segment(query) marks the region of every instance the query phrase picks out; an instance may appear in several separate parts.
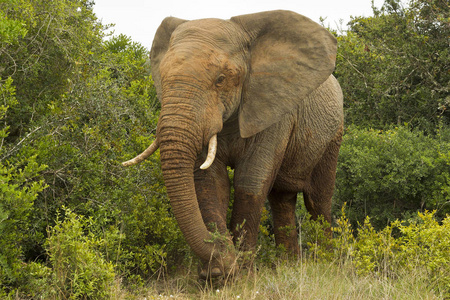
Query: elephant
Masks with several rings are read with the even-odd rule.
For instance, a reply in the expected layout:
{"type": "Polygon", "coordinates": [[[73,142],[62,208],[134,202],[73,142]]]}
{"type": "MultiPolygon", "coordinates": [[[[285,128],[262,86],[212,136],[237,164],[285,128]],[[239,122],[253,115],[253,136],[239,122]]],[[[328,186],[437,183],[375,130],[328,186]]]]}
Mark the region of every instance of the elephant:
{"type": "Polygon", "coordinates": [[[202,278],[233,275],[236,269],[236,244],[239,239],[241,249],[252,251],[256,247],[262,208],[268,198],[273,219],[275,240],[291,253],[299,254],[298,234],[290,234],[285,230],[287,226],[296,228],[295,210],[297,194],[302,191],[306,208],[314,220],[323,215],[325,221],[331,222],[331,201],[334,188],[337,160],[343,132],[343,96],[339,83],[332,74],[335,67],[337,39],[323,27],[306,17],[291,11],[275,10],[238,16],[225,20],[212,18],[189,21],[173,17],[166,17],[156,31],[150,53],[151,71],[161,108],[154,142],[143,152],[122,165],[127,166],[141,162],[159,148],[162,172],[173,213],[188,244],[203,264],[198,275],[202,278]],[[227,219],[231,187],[227,167],[234,170],[234,200],[229,225],[227,219]]]}

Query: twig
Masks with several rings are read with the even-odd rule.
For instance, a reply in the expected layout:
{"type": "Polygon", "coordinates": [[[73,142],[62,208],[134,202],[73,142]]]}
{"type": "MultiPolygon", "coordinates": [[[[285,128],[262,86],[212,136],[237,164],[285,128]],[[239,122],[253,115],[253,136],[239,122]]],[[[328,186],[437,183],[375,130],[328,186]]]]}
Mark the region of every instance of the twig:
{"type": "Polygon", "coordinates": [[[357,73],[361,75],[364,81],[365,87],[367,88],[368,86],[366,80],[365,75],[358,70],[346,57],[341,54],[337,54],[347,61],[350,65],[357,73]]]}
{"type": "Polygon", "coordinates": [[[19,146],[30,136],[35,132],[40,129],[41,129],[41,126],[39,126],[29,133],[17,144],[0,159],[3,160],[10,156],[18,147],[19,146]]]}

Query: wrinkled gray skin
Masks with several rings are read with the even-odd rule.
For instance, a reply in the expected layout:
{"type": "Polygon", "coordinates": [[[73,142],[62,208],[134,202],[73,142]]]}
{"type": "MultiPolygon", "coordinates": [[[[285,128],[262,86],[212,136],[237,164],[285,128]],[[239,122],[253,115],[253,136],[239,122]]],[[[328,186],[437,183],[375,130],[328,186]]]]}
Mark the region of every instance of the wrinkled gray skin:
{"type": "Polygon", "coordinates": [[[331,74],[335,67],[336,39],[323,28],[306,17],[288,11],[271,11],[234,17],[229,20],[211,19],[187,21],[171,17],[165,19],[156,33],[151,52],[152,74],[162,106],[157,132],[163,175],[175,217],[188,243],[204,263],[201,277],[233,274],[235,256],[233,243],[242,234],[244,249],[255,249],[261,213],[265,199],[269,199],[272,210],[276,242],[295,254],[299,252],[297,236],[279,228],[287,226],[295,228],[295,206],[297,192],[303,192],[306,206],[314,220],[320,215],[331,222],[331,199],[334,187],[335,173],[343,126],[343,111],[342,94],[339,84],[331,74]],[[230,192],[230,184],[227,173],[227,165],[235,169],[234,180],[235,197],[231,220],[227,231],[226,216],[230,192]],[[218,139],[217,153],[211,167],[205,170],[198,169],[206,157],[209,139],[216,134],[218,139]],[[228,239],[212,241],[209,230],[214,227],[228,239]]]}

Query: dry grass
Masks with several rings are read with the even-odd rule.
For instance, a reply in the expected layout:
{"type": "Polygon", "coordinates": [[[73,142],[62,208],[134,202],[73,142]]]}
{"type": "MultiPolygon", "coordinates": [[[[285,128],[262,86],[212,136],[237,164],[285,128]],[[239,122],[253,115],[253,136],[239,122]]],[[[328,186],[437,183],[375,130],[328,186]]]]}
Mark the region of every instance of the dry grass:
{"type": "Polygon", "coordinates": [[[418,271],[402,275],[395,279],[389,278],[379,278],[375,276],[358,276],[350,267],[342,266],[332,263],[317,263],[299,260],[295,262],[278,262],[275,268],[264,266],[257,269],[242,272],[232,280],[224,283],[198,282],[196,275],[192,273],[163,280],[153,281],[139,293],[118,291],[117,299],[243,299],[338,299],[445,299],[435,294],[426,283],[425,273],[418,271]]]}

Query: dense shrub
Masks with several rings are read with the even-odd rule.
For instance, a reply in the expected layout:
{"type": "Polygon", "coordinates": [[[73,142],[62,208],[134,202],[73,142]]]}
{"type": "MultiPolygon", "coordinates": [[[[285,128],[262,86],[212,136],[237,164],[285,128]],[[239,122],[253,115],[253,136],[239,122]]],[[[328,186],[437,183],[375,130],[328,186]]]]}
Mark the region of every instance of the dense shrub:
{"type": "MultiPolygon", "coordinates": [[[[442,295],[450,296],[450,260],[450,241],[448,234],[450,227],[450,216],[446,217],[440,225],[434,218],[434,213],[427,212],[417,214],[415,219],[404,222],[397,220],[390,225],[378,231],[374,229],[368,217],[358,228],[357,237],[349,243],[348,235],[351,227],[345,227],[335,231],[339,232],[334,242],[335,249],[340,249],[336,254],[347,253],[345,257],[337,257],[344,263],[349,262],[354,266],[357,273],[362,274],[376,273],[382,276],[394,277],[420,269],[427,273],[429,284],[435,288],[442,295]]],[[[348,224],[344,215],[341,219],[341,224],[348,224]]]]}
{"type": "Polygon", "coordinates": [[[341,212],[341,217],[336,220],[336,224],[332,228],[333,236],[332,240],[320,233],[327,225],[317,221],[305,220],[302,224],[302,233],[312,232],[319,232],[307,240],[308,248],[304,253],[307,258],[316,261],[332,261],[361,276],[373,276],[381,278],[389,278],[394,280],[403,276],[413,276],[417,273],[425,276],[427,285],[433,288],[438,294],[444,297],[450,297],[450,241],[448,234],[450,227],[450,218],[448,214],[440,223],[435,219],[435,212],[419,212],[407,220],[395,220],[389,225],[377,230],[373,227],[369,216],[362,222],[353,227],[346,215],[346,209],[344,205],[341,212]]]}
{"type": "Polygon", "coordinates": [[[395,125],[402,125],[406,122],[415,128],[433,133],[439,123],[450,124],[450,102],[449,91],[450,74],[448,70],[450,66],[450,52],[447,38],[450,34],[448,0],[411,0],[407,1],[391,0],[385,2],[381,9],[374,8],[372,17],[354,17],[348,25],[348,31],[338,37],[338,49],[336,75],[342,87],[344,95],[344,109],[347,123],[380,129],[395,125]]]}
{"type": "MultiPolygon", "coordinates": [[[[57,219],[55,226],[49,231],[49,236],[46,243],[52,269],[52,274],[50,282],[50,287],[46,292],[46,297],[52,295],[58,299],[110,299],[115,277],[114,266],[111,262],[106,261],[99,249],[104,248],[106,243],[105,239],[91,231],[93,220],[81,217],[66,209],[65,212],[66,216],[64,221],[57,219]]],[[[120,243],[115,246],[119,247],[120,243]]]]}
{"type": "Polygon", "coordinates": [[[38,287],[37,281],[45,270],[33,262],[23,263],[28,251],[37,243],[41,242],[44,234],[34,229],[30,216],[36,211],[34,206],[37,196],[46,186],[42,179],[41,172],[46,169],[45,165],[38,163],[35,155],[17,157],[11,155],[11,148],[6,147],[5,140],[9,134],[9,125],[4,121],[9,109],[18,105],[12,80],[10,78],[2,82],[0,78],[0,121],[5,125],[0,128],[0,251],[0,297],[4,296],[20,286],[38,287]]]}
{"type": "Polygon", "coordinates": [[[348,207],[348,217],[355,226],[357,221],[362,222],[368,214],[375,228],[381,229],[391,221],[414,215],[417,210],[437,210],[436,215],[441,218],[450,212],[450,141],[444,132],[436,136],[427,136],[419,131],[410,131],[406,126],[386,131],[359,129],[352,126],[347,129],[342,142],[338,164],[334,210],[337,215],[341,206],[346,202],[348,207]]]}
{"type": "MultiPolygon", "coordinates": [[[[53,121],[44,123],[41,136],[29,144],[40,151],[42,159],[48,166],[45,176],[46,182],[52,182],[52,186],[41,194],[37,200],[39,207],[49,220],[54,220],[58,210],[63,204],[79,215],[92,218],[96,221],[92,226],[97,234],[106,236],[109,247],[104,250],[106,259],[115,261],[117,270],[129,280],[139,281],[152,275],[162,267],[174,265],[174,260],[183,258],[186,248],[181,234],[171,213],[164,187],[157,155],[138,166],[129,168],[122,167],[120,163],[139,153],[151,143],[156,125],[158,106],[153,85],[147,69],[147,50],[123,35],[110,40],[104,45],[107,52],[92,56],[83,68],[89,68],[84,78],[73,82],[73,89],[62,95],[62,101],[53,103],[53,121]],[[113,244],[119,242],[113,237],[117,230],[125,237],[120,242],[121,248],[119,252],[113,244]]],[[[44,221],[42,228],[48,226],[44,221]]]]}
{"type": "MultiPolygon", "coordinates": [[[[55,271],[49,268],[50,254],[45,248],[48,227],[55,227],[58,212],[64,206],[82,219],[90,220],[89,231],[103,242],[103,246],[96,250],[107,263],[113,262],[116,273],[130,281],[141,283],[158,271],[177,265],[189,252],[174,219],[166,196],[157,155],[136,167],[125,169],[119,163],[143,151],[152,141],[159,109],[149,70],[147,49],[123,35],[103,41],[103,27],[92,12],[93,2],[84,0],[71,1],[61,0],[51,2],[38,0],[28,1],[1,1],[0,38],[0,70],[1,104],[0,183],[2,196],[0,200],[0,244],[7,245],[0,250],[0,288],[8,293],[28,296],[33,289],[30,278],[32,273],[37,274],[36,280],[41,280],[46,273],[55,271]]],[[[90,251],[80,252],[80,260],[90,259],[90,251]]]]}

